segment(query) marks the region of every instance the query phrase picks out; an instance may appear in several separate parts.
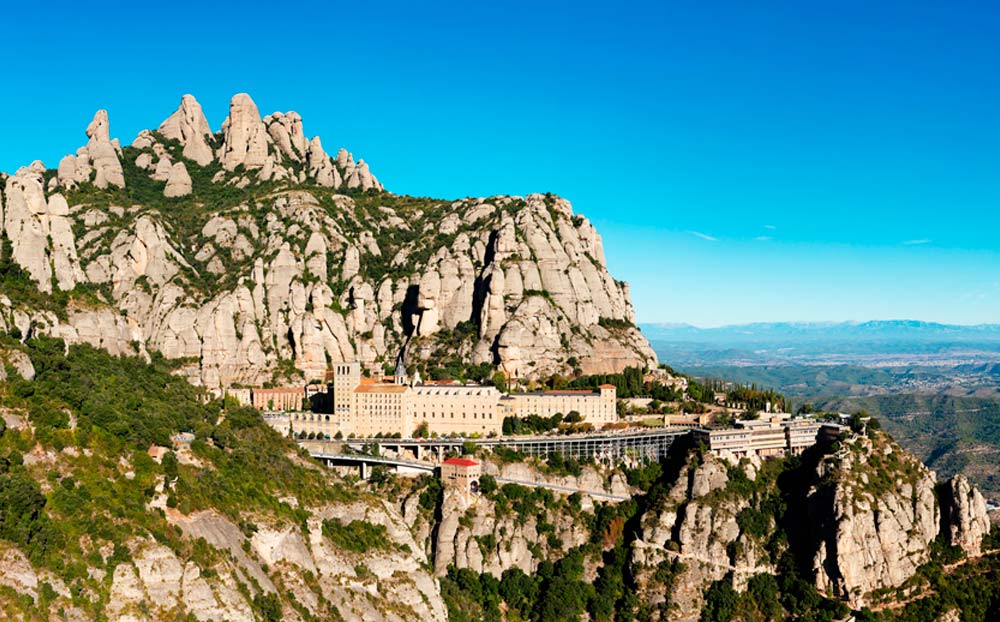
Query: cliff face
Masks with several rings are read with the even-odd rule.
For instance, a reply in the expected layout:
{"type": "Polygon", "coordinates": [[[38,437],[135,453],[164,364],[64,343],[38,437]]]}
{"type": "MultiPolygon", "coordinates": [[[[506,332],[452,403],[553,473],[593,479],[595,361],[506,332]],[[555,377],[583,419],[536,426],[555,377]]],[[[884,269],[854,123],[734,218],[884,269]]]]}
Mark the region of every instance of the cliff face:
{"type": "Polygon", "coordinates": [[[0,181],[0,221],[11,259],[49,300],[0,293],[0,330],[38,331],[120,352],[155,350],[170,358],[189,358],[188,377],[211,387],[260,382],[291,365],[309,377],[320,376],[330,360],[358,359],[371,366],[393,363],[404,347],[409,361],[457,357],[473,363],[490,363],[519,378],[574,370],[596,373],[655,363],[655,355],[636,327],[626,284],[613,279],[607,271],[600,236],[565,200],[553,196],[497,197],[448,202],[387,194],[365,163],[341,148],[336,157],[327,156],[318,137],[307,140],[297,113],[275,113],[262,119],[249,96],[235,96],[221,132],[212,135],[198,103],[189,95],[156,132],[144,131],[125,149],[109,138],[107,112],[100,111],[88,131],[90,142],[52,171],[37,162],[0,181]]]}
{"type": "Polygon", "coordinates": [[[930,560],[933,541],[939,536],[973,556],[979,553],[990,527],[981,495],[961,477],[936,487],[936,476],[882,433],[848,437],[823,456],[815,452],[788,466],[772,460],[761,463],[744,459],[736,464],[705,454],[691,453],[641,516],[640,529],[633,544],[630,561],[643,602],[669,620],[698,620],[706,592],[713,582],[724,581],[740,592],[754,576],[789,572],[791,560],[798,560],[796,572],[814,584],[819,593],[858,608],[872,604],[871,593],[898,587],[915,575],[919,566],[930,560]]]}
{"type": "MultiPolygon", "coordinates": [[[[767,541],[766,534],[746,531],[740,516],[763,498],[758,494],[739,492],[730,479],[731,465],[710,454],[700,455],[692,453],[686,459],[666,492],[652,504],[642,516],[640,531],[632,545],[631,562],[640,594],[648,606],[661,612],[662,620],[698,620],[704,600],[704,592],[714,582],[730,577],[735,588],[741,591],[752,576],[763,573],[772,574],[776,571],[763,548],[767,541]]],[[[749,462],[742,466],[756,479],[760,462],[749,462]]],[[[767,532],[773,531],[773,518],[766,516],[767,532]]],[[[761,493],[766,493],[769,483],[761,486],[761,493]]]]}
{"type": "MultiPolygon", "coordinates": [[[[261,527],[249,538],[236,524],[212,511],[185,516],[175,511],[167,513],[168,519],[190,542],[204,542],[213,562],[184,556],[147,534],[127,541],[128,561],[112,562],[113,546],[95,550],[96,564],[87,568],[90,578],[106,588],[106,595],[89,591],[83,605],[73,602],[70,585],[48,570],[34,568],[22,551],[0,542],[0,588],[7,587],[37,603],[44,602],[50,589],[71,620],[109,619],[118,622],[177,619],[188,615],[199,621],[255,622],[260,619],[260,599],[271,596],[299,607],[285,605],[283,620],[305,620],[307,616],[350,621],[386,620],[403,621],[416,619],[446,622],[447,615],[436,580],[426,569],[427,561],[397,513],[376,503],[314,509],[305,533],[293,526],[261,527]],[[344,520],[363,520],[387,526],[392,545],[399,545],[391,551],[352,553],[332,545],[322,532],[322,519],[335,516],[344,520]],[[107,618],[96,618],[95,611],[101,611],[107,618]]],[[[13,616],[19,606],[0,595],[0,610],[13,616]]]]}
{"type": "Polygon", "coordinates": [[[821,541],[813,560],[818,588],[858,607],[866,604],[866,596],[875,589],[897,587],[914,575],[918,567],[930,559],[930,543],[937,537],[940,526],[940,510],[935,493],[936,476],[882,433],[872,438],[861,436],[847,440],[839,451],[825,458],[816,469],[820,483],[808,498],[811,516],[821,528],[821,541]]]}

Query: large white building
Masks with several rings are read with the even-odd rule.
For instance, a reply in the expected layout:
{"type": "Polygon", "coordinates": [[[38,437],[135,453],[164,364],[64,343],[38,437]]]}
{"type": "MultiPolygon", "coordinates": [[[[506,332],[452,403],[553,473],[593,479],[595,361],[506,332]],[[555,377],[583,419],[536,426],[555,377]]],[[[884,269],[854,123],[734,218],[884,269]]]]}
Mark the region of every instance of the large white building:
{"type": "Polygon", "coordinates": [[[443,436],[456,435],[486,437],[501,435],[504,417],[525,417],[533,414],[548,417],[558,413],[567,416],[575,411],[583,421],[598,427],[617,421],[615,386],[603,385],[596,391],[553,391],[502,395],[495,387],[446,381],[423,383],[417,376],[408,383],[400,368],[392,379],[375,379],[363,377],[359,362],[333,364],[327,375],[329,413],[298,412],[288,414],[292,433],[329,437],[381,437],[395,435],[410,437],[418,433],[443,436]]]}
{"type": "Polygon", "coordinates": [[[703,442],[708,450],[720,456],[746,457],[753,455],[764,457],[797,455],[816,443],[822,425],[819,421],[809,418],[794,418],[779,414],[765,419],[734,422],[734,427],[721,429],[704,429],[695,431],[696,438],[703,442]]]}
{"type": "Polygon", "coordinates": [[[617,421],[616,400],[616,386],[608,384],[600,386],[597,391],[583,390],[564,390],[509,394],[501,397],[500,404],[501,419],[508,416],[525,417],[533,414],[545,417],[551,417],[560,413],[565,417],[575,412],[579,414],[583,420],[598,427],[617,421]]]}

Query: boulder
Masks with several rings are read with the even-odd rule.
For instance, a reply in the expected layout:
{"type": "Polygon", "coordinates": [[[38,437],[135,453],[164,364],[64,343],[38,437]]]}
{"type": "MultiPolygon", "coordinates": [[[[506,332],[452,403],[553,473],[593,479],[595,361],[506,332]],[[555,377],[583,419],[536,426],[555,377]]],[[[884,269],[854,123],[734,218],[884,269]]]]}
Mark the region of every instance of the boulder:
{"type": "Polygon", "coordinates": [[[192,181],[183,162],[177,162],[171,167],[164,190],[164,197],[176,197],[185,196],[191,193],[192,189],[192,181]]]}

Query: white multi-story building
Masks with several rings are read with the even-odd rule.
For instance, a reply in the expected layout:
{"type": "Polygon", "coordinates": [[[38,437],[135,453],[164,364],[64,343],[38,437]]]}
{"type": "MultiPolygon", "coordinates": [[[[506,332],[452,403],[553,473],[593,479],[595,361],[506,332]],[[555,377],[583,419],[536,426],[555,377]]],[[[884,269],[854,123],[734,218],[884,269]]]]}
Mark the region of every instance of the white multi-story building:
{"type": "Polygon", "coordinates": [[[616,386],[608,384],[600,386],[597,391],[583,390],[567,390],[521,393],[514,393],[504,396],[500,401],[500,410],[503,416],[525,417],[533,414],[549,418],[559,413],[565,417],[574,412],[578,413],[583,420],[598,427],[617,421],[616,398],[616,386]]]}
{"type": "Polygon", "coordinates": [[[815,444],[822,424],[814,419],[804,418],[798,419],[780,415],[761,420],[737,421],[732,428],[695,431],[696,438],[703,442],[708,450],[720,456],[727,455],[739,458],[754,455],[764,457],[801,454],[805,449],[815,444]]]}
{"type": "Polygon", "coordinates": [[[523,417],[533,414],[548,417],[558,413],[567,416],[574,412],[580,415],[581,420],[599,427],[617,420],[615,386],[603,385],[596,391],[556,391],[503,395],[494,387],[446,381],[422,383],[418,376],[408,383],[399,366],[392,381],[363,377],[359,362],[335,363],[327,374],[329,413],[295,412],[288,414],[292,433],[332,438],[337,437],[412,436],[419,430],[428,434],[443,436],[457,435],[487,437],[500,435],[504,417],[523,417]]]}

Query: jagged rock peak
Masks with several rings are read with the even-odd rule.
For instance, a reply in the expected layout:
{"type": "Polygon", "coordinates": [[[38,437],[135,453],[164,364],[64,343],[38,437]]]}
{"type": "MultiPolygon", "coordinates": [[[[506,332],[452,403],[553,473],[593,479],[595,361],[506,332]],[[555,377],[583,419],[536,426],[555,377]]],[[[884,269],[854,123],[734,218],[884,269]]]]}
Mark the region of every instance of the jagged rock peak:
{"type": "Polygon", "coordinates": [[[93,141],[110,143],[109,120],[107,111],[103,109],[99,109],[95,114],[94,118],[88,126],[85,134],[93,141]]]}
{"type": "Polygon", "coordinates": [[[293,111],[286,113],[275,112],[264,119],[269,134],[280,151],[294,161],[302,161],[305,156],[308,142],[303,131],[302,117],[297,113],[293,111]]]}
{"type": "Polygon", "coordinates": [[[203,166],[211,162],[213,158],[213,153],[208,141],[212,133],[201,106],[191,94],[185,94],[182,98],[181,103],[177,110],[161,124],[158,130],[166,138],[178,140],[184,146],[183,155],[203,166]]]}
{"type": "Polygon", "coordinates": [[[102,109],[97,112],[85,131],[89,140],[86,146],[80,148],[75,155],[67,155],[60,162],[55,180],[52,184],[69,188],[92,179],[93,183],[100,188],[106,188],[110,185],[125,187],[124,176],[120,160],[120,149],[116,140],[111,140],[108,113],[102,109]]]}
{"type": "Polygon", "coordinates": [[[941,494],[942,513],[949,543],[960,548],[970,555],[977,555],[981,553],[983,539],[989,534],[991,527],[984,499],[979,490],[972,486],[964,475],[957,475],[942,485],[941,494]]]}
{"type": "Polygon", "coordinates": [[[268,137],[267,130],[260,116],[257,106],[247,93],[238,93],[231,99],[229,114],[222,126],[224,138],[219,154],[219,159],[225,170],[233,170],[241,164],[250,169],[263,168],[268,161],[268,137]]]}

